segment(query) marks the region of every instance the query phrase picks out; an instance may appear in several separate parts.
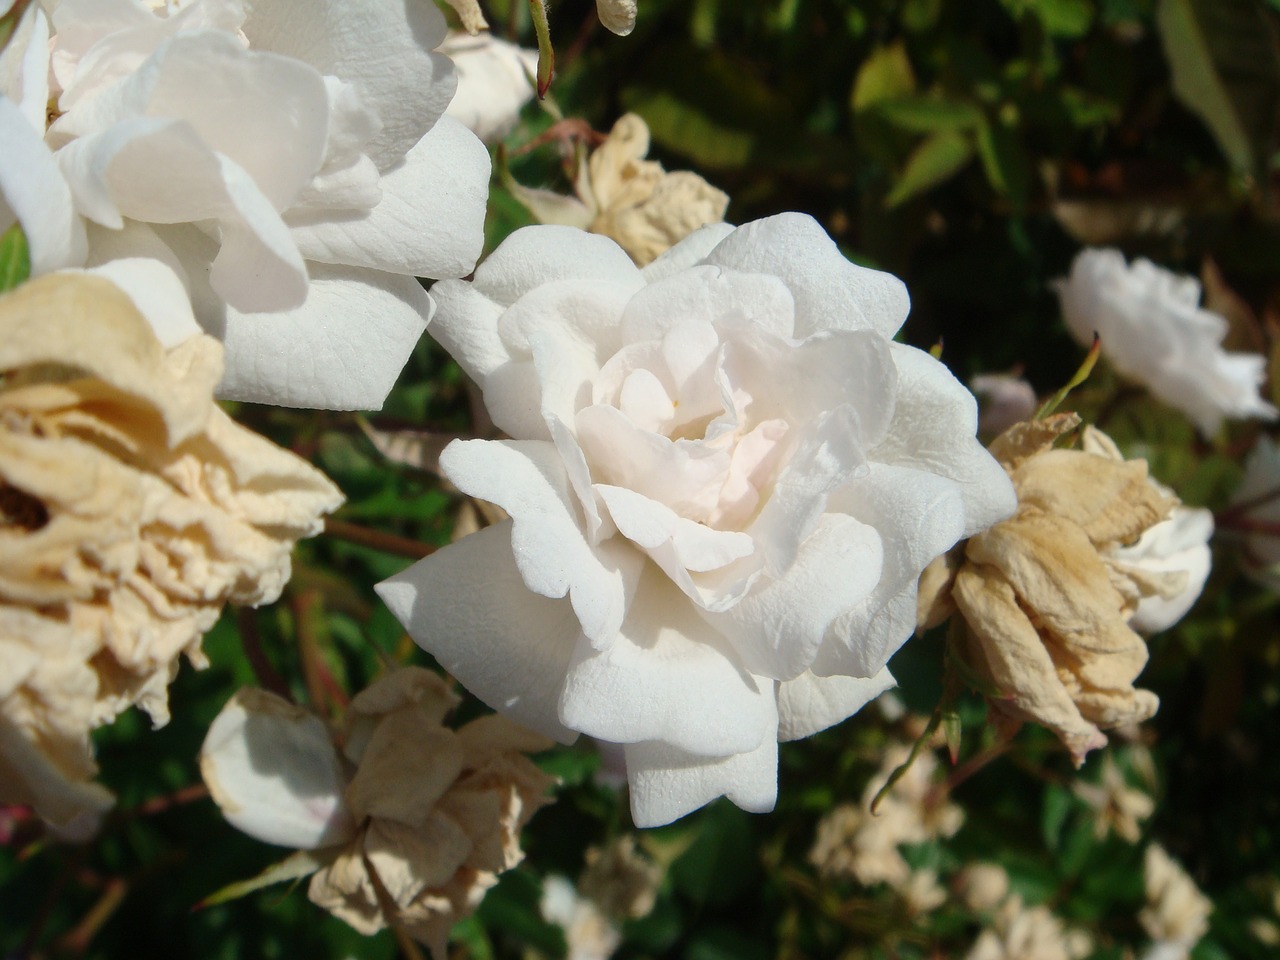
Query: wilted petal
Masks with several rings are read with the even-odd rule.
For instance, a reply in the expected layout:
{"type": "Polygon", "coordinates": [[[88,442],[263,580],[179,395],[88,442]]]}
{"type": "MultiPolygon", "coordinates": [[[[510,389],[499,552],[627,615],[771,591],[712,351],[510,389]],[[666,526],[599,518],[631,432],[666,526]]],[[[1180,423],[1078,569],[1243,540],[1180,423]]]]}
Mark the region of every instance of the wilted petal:
{"type": "Polygon", "coordinates": [[[244,687],[224,706],[207,733],[200,755],[201,774],[227,820],[247,834],[265,842],[301,849],[313,849],[343,842],[354,834],[355,825],[342,798],[346,780],[329,734],[321,719],[265,691],[244,687]]]}

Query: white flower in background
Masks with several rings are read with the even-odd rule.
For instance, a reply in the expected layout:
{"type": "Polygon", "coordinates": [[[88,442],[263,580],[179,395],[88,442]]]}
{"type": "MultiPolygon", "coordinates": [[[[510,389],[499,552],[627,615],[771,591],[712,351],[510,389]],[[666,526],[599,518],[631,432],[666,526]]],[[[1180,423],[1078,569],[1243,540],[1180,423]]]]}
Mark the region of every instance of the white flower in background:
{"type": "Polygon", "coordinates": [[[608,960],[621,945],[622,937],[618,928],[594,900],[581,894],[572,882],[562,876],[551,875],[544,880],[540,911],[545,920],[562,928],[568,949],[566,955],[567,960],[608,960]]]}
{"type": "Polygon", "coordinates": [[[1228,512],[1243,529],[1244,569],[1251,577],[1274,590],[1280,590],[1280,534],[1280,445],[1263,434],[1245,459],[1243,479],[1231,502],[1228,512]],[[1250,525],[1271,526],[1272,530],[1250,528],[1250,525]]]}
{"type": "Polygon", "coordinates": [[[442,960],[452,924],[473,912],[500,874],[523,860],[518,838],[526,822],[546,802],[545,791],[553,782],[523,754],[549,747],[547,740],[493,714],[472,721],[453,731],[441,723],[459,700],[438,675],[410,666],[385,675],[352,699],[347,712],[341,755],[321,719],[267,691],[245,688],[228,701],[211,726],[200,752],[201,773],[213,799],[233,826],[263,842],[311,851],[309,898],[366,935],[393,925],[428,947],[442,960]]]}
{"type": "MultiPolygon", "coordinates": [[[[159,726],[169,721],[167,689],[183,656],[198,667],[208,664],[200,644],[227,602],[256,605],[275,601],[289,578],[294,542],[319,531],[322,515],[339,506],[343,496],[317,469],[232,421],[212,400],[221,369],[221,345],[198,334],[166,352],[133,301],[105,278],[67,271],[32,280],[0,298],[0,663],[0,803],[24,803],[66,833],[92,832],[98,814],[113,802],[107,790],[90,781],[96,770],[90,733],[136,704],[159,726]]],[[[116,273],[130,273],[149,305],[171,320],[186,310],[188,329],[195,328],[179,282],[161,263],[146,260],[112,263],[116,273]]]]}
{"type": "Polygon", "coordinates": [[[528,726],[568,743],[580,732],[624,746],[633,816],[639,826],[666,823],[724,794],[748,811],[771,810],[777,793],[777,740],[802,738],[844,719],[892,684],[885,662],[914,629],[917,578],[931,558],[1013,511],[1015,497],[1003,471],[975,439],[976,406],[971,394],[928,354],[890,341],[907,314],[908,296],[897,278],[850,264],[811,217],[791,213],[738,227],[716,226],[697,232],[642,271],[610,240],[572,229],[534,226],[516,232],[478,268],[474,282],[439,283],[432,332],[481,387],[492,420],[511,440],[454,442],[441,457],[442,472],[464,493],[499,504],[512,517],[454,544],[379,586],[379,592],[414,637],[479,698],[528,726]]]}
{"type": "MultiPolygon", "coordinates": [[[[1189,507],[1179,504],[1165,519],[1148,528],[1132,543],[1125,545],[1113,544],[1108,549],[1107,556],[1114,569],[1135,582],[1146,584],[1128,621],[1131,628],[1145,635],[1157,633],[1174,625],[1189,611],[1201,594],[1211,569],[1212,553],[1209,542],[1214,530],[1213,514],[1209,509],[1189,507]]],[[[1083,431],[1081,449],[1117,461],[1125,459],[1118,447],[1106,434],[1090,426],[1083,431]]],[[[1148,477],[1153,487],[1168,497],[1176,496],[1172,489],[1148,477]]]]}
{"type": "Polygon", "coordinates": [[[637,0],[596,0],[598,16],[601,22],[609,31],[620,36],[625,36],[631,33],[634,28],[637,14],[637,0]]]}
{"type": "Polygon", "coordinates": [[[187,287],[200,323],[226,346],[226,372],[219,392],[229,398],[302,406],[367,409],[379,407],[431,314],[431,301],[414,277],[455,277],[469,273],[480,250],[489,165],[485,148],[463,125],[441,116],[455,89],[449,59],[431,50],[445,38],[445,20],[433,4],[412,0],[382,2],[198,0],[168,4],[63,0],[48,14],[34,3],[0,59],[0,195],[0,222],[18,220],[32,238],[34,271],[147,256],[171,265],[187,287]],[[46,131],[45,101],[57,104],[46,131]]]}
{"type": "Polygon", "coordinates": [[[1199,889],[1178,862],[1172,859],[1159,844],[1151,844],[1146,850],[1144,860],[1144,878],[1146,905],[1139,915],[1139,921],[1154,942],[1143,956],[1143,960],[1187,960],[1192,950],[1208,931],[1208,919],[1213,909],[1212,903],[1199,889]]]}
{"type": "Polygon", "coordinates": [[[1129,843],[1137,843],[1141,836],[1141,826],[1155,811],[1155,800],[1148,794],[1130,786],[1124,774],[1109,752],[1104,759],[1099,782],[1093,783],[1078,779],[1072,783],[1072,791],[1094,810],[1094,834],[1097,839],[1102,840],[1112,833],[1129,843]]]}
{"type": "Polygon", "coordinates": [[[964,960],[1081,960],[1092,952],[1091,938],[1083,931],[1066,928],[1061,920],[1044,905],[1026,906],[1019,895],[1010,895],[997,909],[990,927],[982,931],[964,960]]]}
{"type": "Polygon", "coordinates": [[[462,123],[488,144],[501,140],[514,126],[521,110],[534,97],[535,87],[530,78],[536,76],[538,53],[536,49],[525,49],[486,33],[473,36],[451,31],[440,49],[453,61],[457,72],[458,89],[444,114],[462,123]]]}
{"type": "Polygon", "coordinates": [[[980,401],[979,432],[988,435],[998,434],[1019,422],[1031,418],[1039,404],[1032,385],[1020,377],[1008,374],[982,374],[974,377],[969,384],[970,388],[980,401]]]}
{"type": "Polygon", "coordinates": [[[1200,307],[1201,286],[1194,277],[1175,274],[1141,258],[1128,265],[1122,253],[1113,249],[1085,249],[1075,257],[1069,277],[1056,283],[1066,324],[1079,343],[1090,345],[1095,332],[1100,336],[1102,352],[1121,374],[1146,386],[1158,398],[1187,415],[1206,437],[1216,435],[1224,418],[1276,418],[1280,412],[1257,393],[1265,378],[1265,358],[1257,354],[1224,352],[1221,345],[1228,329],[1224,317],[1200,307]]]}
{"type": "Polygon", "coordinates": [[[510,184],[511,191],[543,223],[573,226],[612,238],[642,267],[700,227],[723,221],[730,197],[691,171],[667,172],[659,162],[645,159],[650,147],[650,132],[641,116],[629,113],[619,118],[605,140],[579,167],[572,196],[510,184]]]}

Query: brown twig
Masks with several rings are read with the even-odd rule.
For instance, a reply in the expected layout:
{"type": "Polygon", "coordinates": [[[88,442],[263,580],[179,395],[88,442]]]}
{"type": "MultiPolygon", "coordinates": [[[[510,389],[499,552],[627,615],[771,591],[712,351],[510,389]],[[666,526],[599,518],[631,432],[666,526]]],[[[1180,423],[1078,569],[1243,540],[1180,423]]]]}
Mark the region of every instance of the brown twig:
{"type": "Polygon", "coordinates": [[[128,892],[128,882],[122,877],[114,877],[109,880],[98,900],[77,925],[57,942],[57,949],[77,955],[85,953],[91,944],[93,938],[119,907],[128,892]]]}
{"type": "Polygon", "coordinates": [[[264,688],[292,702],[292,696],[285,680],[268,659],[263,648],[254,610],[246,607],[237,609],[236,615],[242,649],[253,670],[258,683],[264,688]]]}
{"type": "Polygon", "coordinates": [[[325,534],[337,539],[389,553],[414,559],[421,559],[435,552],[437,548],[405,537],[371,529],[333,518],[327,518],[325,522],[325,534]]]}

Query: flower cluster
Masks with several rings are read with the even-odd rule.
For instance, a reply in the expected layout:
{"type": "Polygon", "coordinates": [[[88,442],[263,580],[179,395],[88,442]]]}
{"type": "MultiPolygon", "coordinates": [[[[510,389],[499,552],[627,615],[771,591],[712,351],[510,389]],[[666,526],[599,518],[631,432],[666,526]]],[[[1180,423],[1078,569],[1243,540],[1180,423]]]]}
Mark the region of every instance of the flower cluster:
{"type": "Polygon", "coordinates": [[[469,273],[479,253],[489,164],[483,145],[459,123],[442,115],[456,85],[449,59],[432,51],[445,37],[445,20],[430,2],[357,4],[328,0],[300,7],[285,0],[192,0],[179,4],[62,2],[49,14],[33,3],[3,53],[0,132],[8,148],[0,170],[0,190],[30,239],[34,273],[137,257],[166,262],[182,278],[202,326],[226,345],[222,396],[288,405],[342,408],[379,407],[431,314],[430,300],[414,277],[455,277],[469,273]]]}
{"type": "Polygon", "coordinates": [[[388,674],[355,697],[348,708],[340,753],[320,719],[267,691],[242,689],[213,721],[201,752],[201,774],[230,823],[264,842],[317,851],[309,898],[367,935],[392,924],[444,957],[447,936],[454,923],[469,914],[501,873],[523,860],[518,837],[526,822],[546,800],[544,793],[553,782],[523,755],[550,746],[546,740],[497,716],[485,716],[452,731],[441,724],[459,700],[439,676],[420,668],[407,668],[388,674]]]}
{"type": "Polygon", "coordinates": [[[339,491],[313,467],[231,421],[213,402],[212,392],[221,372],[221,346],[199,335],[166,352],[128,296],[101,277],[69,273],[34,280],[0,298],[0,645],[6,663],[0,691],[0,800],[31,805],[49,821],[64,827],[111,804],[107,791],[87,781],[96,773],[89,733],[136,703],[160,726],[169,719],[166,691],[182,655],[202,667],[201,639],[227,602],[257,605],[275,600],[290,575],[290,551],[297,539],[319,532],[321,516],[342,502],[339,491]]]}

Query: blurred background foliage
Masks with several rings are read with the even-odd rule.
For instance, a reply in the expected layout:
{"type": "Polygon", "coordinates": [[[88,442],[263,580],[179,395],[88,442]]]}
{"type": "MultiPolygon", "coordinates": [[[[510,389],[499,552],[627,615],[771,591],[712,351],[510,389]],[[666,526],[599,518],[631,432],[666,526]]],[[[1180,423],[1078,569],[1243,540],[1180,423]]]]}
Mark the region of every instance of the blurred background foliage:
{"type": "MultiPolygon", "coordinates": [[[[559,0],[550,15],[558,69],[547,105],[531,104],[505,142],[505,163],[520,183],[569,191],[570,139],[558,117],[580,118],[602,133],[626,110],[643,115],[667,169],[693,169],[730,194],[732,223],[795,209],[815,215],[851,259],[894,272],[908,283],[914,306],[901,338],[925,349],[936,342],[957,377],[1019,368],[1042,395],[1065,383],[1084,355],[1062,326],[1052,285],[1082,245],[1111,245],[1204,278],[1209,304],[1232,322],[1228,347],[1276,354],[1280,305],[1280,205],[1276,198],[1280,95],[1280,2],[1254,0],[640,0],[636,32],[618,39],[598,25],[593,0],[559,0]]],[[[1051,734],[1029,729],[999,749],[978,697],[960,701],[964,738],[946,787],[966,816],[958,833],[904,849],[912,868],[932,868],[952,894],[937,908],[916,912],[888,886],[821,877],[808,858],[819,820],[839,803],[859,803],[890,742],[907,742],[941,695],[942,637],[913,639],[892,662],[906,715],[872,708],[830,731],[782,748],[778,810],[750,817],[723,801],[638,840],[662,874],[652,912],[622,924],[621,958],[963,958],[985,921],[953,896],[960,870],[976,860],[1002,864],[1016,893],[1090,933],[1098,960],[1141,955],[1142,849],[1156,839],[1181,861],[1216,906],[1194,960],[1276,957],[1280,868],[1280,626],[1275,595],[1240,577],[1237,543],[1221,535],[1206,594],[1185,621],[1151,641],[1152,660],[1141,681],[1163,700],[1155,719],[1074,770],[1051,734]],[[1157,804],[1137,843],[1097,831],[1099,812],[1078,785],[1099,783],[1106,758],[1157,804]]],[[[391,933],[364,939],[284,885],[203,910],[192,908],[222,886],[252,875],[283,856],[228,827],[201,789],[195,756],[210,721],[238,685],[273,682],[329,718],[389,662],[425,662],[370,588],[410,562],[387,536],[432,545],[448,543],[460,501],[426,469],[388,463],[355,416],[240,406],[238,418],[317,462],[349,496],[339,520],[384,536],[379,546],[328,535],[300,545],[294,579],[281,603],[256,611],[229,611],[205,642],[213,666],[198,673],[184,667],[171,691],[173,722],[156,732],[135,711],[96,737],[103,780],[120,799],[100,838],[86,845],[60,845],[12,814],[0,824],[0,956],[8,957],[388,958],[406,954],[391,933]]],[[[539,758],[563,782],[557,803],[539,813],[526,833],[527,862],[503,878],[451,946],[458,958],[563,957],[567,940],[537,907],[546,876],[579,877],[587,849],[631,831],[625,795],[599,776],[602,758],[586,743],[539,758]]],[[[1180,416],[1100,369],[1070,400],[1191,504],[1221,509],[1240,478],[1239,460],[1259,428],[1237,423],[1209,444],[1180,416]]],[[[425,339],[374,426],[451,435],[487,430],[463,376],[425,339]]],[[[489,247],[531,218],[495,176],[488,227],[489,247]]],[[[484,3],[495,33],[533,46],[526,0],[484,3]]]]}

